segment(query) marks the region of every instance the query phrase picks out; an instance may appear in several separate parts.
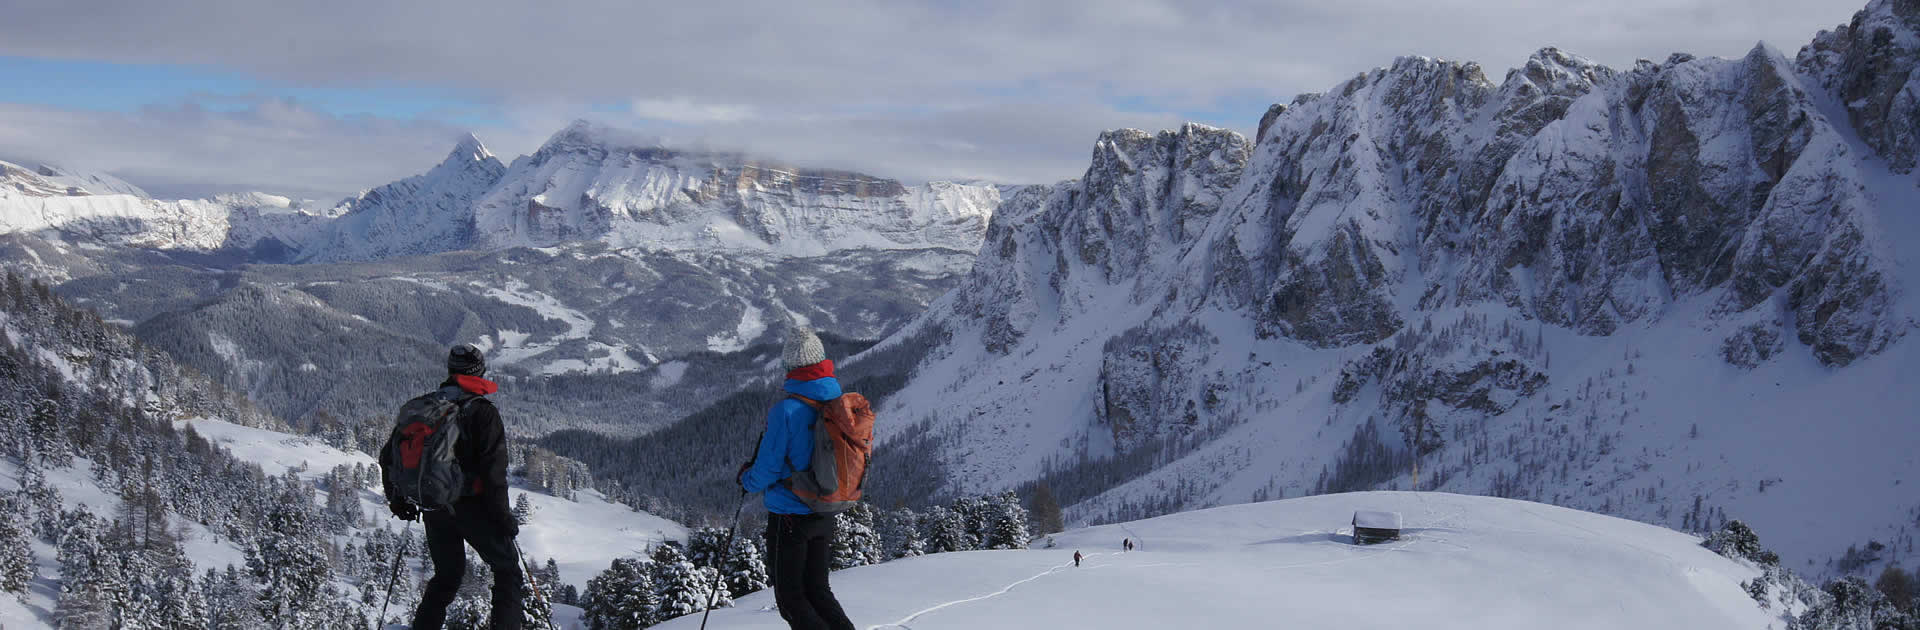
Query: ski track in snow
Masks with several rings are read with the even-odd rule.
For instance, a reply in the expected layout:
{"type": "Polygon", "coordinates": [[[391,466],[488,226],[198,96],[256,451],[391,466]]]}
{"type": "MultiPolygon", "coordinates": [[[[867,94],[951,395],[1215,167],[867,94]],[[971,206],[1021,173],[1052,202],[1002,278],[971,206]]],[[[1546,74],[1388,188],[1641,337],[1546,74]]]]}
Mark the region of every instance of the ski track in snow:
{"type": "MultiPolygon", "coordinates": [[[[916,620],[920,617],[950,607],[991,599],[1008,593],[1020,586],[1073,567],[1074,562],[1068,561],[1035,575],[1015,582],[997,591],[980,596],[942,603],[914,613],[896,622],[869,626],[867,630],[879,630],[883,628],[902,628],[906,630],[913,630],[907,624],[916,620]]],[[[1103,552],[1083,555],[1082,560],[1111,554],[1103,552]]]]}

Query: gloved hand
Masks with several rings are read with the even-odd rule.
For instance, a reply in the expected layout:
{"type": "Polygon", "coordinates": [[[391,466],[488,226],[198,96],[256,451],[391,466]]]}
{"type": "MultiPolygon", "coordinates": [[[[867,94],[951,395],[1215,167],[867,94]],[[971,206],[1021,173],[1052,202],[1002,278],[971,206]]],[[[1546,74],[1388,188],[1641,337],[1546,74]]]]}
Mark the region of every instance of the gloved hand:
{"type": "Polygon", "coordinates": [[[409,503],[402,501],[390,501],[389,508],[394,516],[404,521],[413,521],[418,519],[420,513],[417,507],[409,503]]]}
{"type": "Polygon", "coordinates": [[[742,464],[741,465],[736,475],[736,482],[744,487],[744,474],[752,467],[754,462],[750,460],[742,464]]]}
{"type": "Polygon", "coordinates": [[[520,530],[520,525],[518,521],[511,512],[506,512],[496,517],[496,527],[509,538],[516,538],[520,530]]]}

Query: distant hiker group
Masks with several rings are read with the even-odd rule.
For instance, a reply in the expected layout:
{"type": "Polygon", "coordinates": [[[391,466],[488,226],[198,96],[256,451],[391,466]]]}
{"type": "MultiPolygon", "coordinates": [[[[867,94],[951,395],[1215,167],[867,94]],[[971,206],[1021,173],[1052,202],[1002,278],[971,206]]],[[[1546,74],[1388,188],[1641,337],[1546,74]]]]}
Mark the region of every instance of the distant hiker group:
{"type": "MultiPolygon", "coordinates": [[[[520,528],[508,502],[508,457],[500,412],[485,396],[498,392],[498,385],[484,378],[488,366],[480,349],[462,344],[448,352],[446,380],[436,390],[406,402],[397,414],[396,425],[379,458],[390,511],[403,521],[423,520],[434,573],[412,619],[412,630],[440,630],[467,570],[465,548],[471,547],[493,572],[491,629],[517,630],[523,626],[523,563],[516,539],[520,528]]],[[[741,466],[737,480],[743,495],[760,492],[769,515],[765,536],[775,599],[782,617],[795,630],[851,630],[855,628],[828,583],[838,515],[860,501],[872,449],[875,414],[864,396],[843,391],[820,339],[810,329],[789,329],[782,357],[785,397],[771,408],[753,458],[741,466]]],[[[724,549],[730,549],[735,532],[730,528],[724,549]]]]}

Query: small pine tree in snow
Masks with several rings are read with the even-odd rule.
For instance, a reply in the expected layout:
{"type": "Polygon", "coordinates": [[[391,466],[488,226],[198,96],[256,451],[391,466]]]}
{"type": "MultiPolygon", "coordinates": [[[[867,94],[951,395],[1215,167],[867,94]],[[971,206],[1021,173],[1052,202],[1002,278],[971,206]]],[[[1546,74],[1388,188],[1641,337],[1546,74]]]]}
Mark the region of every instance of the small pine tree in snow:
{"type": "Polygon", "coordinates": [[[157,594],[158,604],[155,617],[161,622],[161,626],[170,630],[199,630],[209,627],[211,620],[209,613],[209,603],[204,589],[191,578],[191,574],[185,571],[192,567],[188,565],[170,573],[161,580],[157,594]]]}
{"type": "Polygon", "coordinates": [[[1028,529],[1028,513],[1020,504],[1019,499],[1011,491],[992,499],[992,518],[987,537],[987,548],[992,549],[1024,549],[1032,538],[1028,529]]]}
{"type": "Polygon", "coordinates": [[[965,532],[968,541],[964,548],[955,550],[983,548],[991,519],[991,505],[982,497],[967,496],[956,500],[951,507],[952,511],[957,514],[965,532]]]}
{"type": "Polygon", "coordinates": [[[939,506],[935,506],[924,513],[922,525],[928,553],[938,553],[973,550],[974,546],[972,537],[968,532],[964,517],[954,510],[939,506]]]}
{"type": "Polygon", "coordinates": [[[686,549],[687,558],[698,567],[717,567],[721,560],[721,548],[725,543],[728,533],[728,529],[715,527],[704,527],[689,532],[686,549]]]}
{"type": "Polygon", "coordinates": [[[541,592],[537,595],[534,588],[530,575],[525,575],[523,579],[522,591],[523,627],[529,630],[546,630],[558,627],[554,625],[552,605],[552,582],[542,580],[539,586],[541,592]]]}
{"type": "Polygon", "coordinates": [[[490,620],[492,611],[490,600],[482,596],[462,596],[454,601],[447,610],[447,615],[443,626],[444,630],[486,630],[491,627],[490,620]]]}
{"type": "Polygon", "coordinates": [[[263,627],[266,623],[260,616],[256,607],[252,586],[246,575],[230,564],[223,574],[217,577],[211,569],[203,583],[208,594],[210,628],[246,628],[263,627]]]}
{"type": "Polygon", "coordinates": [[[738,598],[768,588],[769,579],[762,551],[757,543],[750,536],[737,536],[721,567],[724,575],[724,586],[731,598],[738,598]]]}
{"type": "Polygon", "coordinates": [[[608,569],[590,580],[585,591],[580,598],[580,606],[584,612],[584,620],[590,630],[638,630],[653,625],[656,620],[657,601],[647,562],[631,558],[621,558],[613,561],[608,569]]]}
{"type": "Polygon", "coordinates": [[[1822,601],[1804,611],[1795,621],[1798,628],[1809,630],[1911,630],[1920,626],[1912,617],[1898,610],[1883,594],[1872,587],[1863,579],[1856,576],[1849,576],[1826,584],[1822,601]]]}
{"type": "Polygon", "coordinates": [[[26,501],[21,494],[9,493],[0,498],[0,590],[13,593],[24,593],[33,576],[34,570],[30,547],[30,538],[25,520],[26,501]]]}
{"type": "Polygon", "coordinates": [[[527,494],[523,492],[518,494],[512,509],[512,513],[517,523],[521,525],[525,525],[529,523],[533,509],[527,494]]]}
{"type": "Polygon", "coordinates": [[[837,534],[833,539],[831,566],[835,570],[880,563],[882,559],[880,538],[875,529],[873,510],[865,503],[856,503],[853,508],[835,515],[837,534]]]}
{"type": "Polygon", "coordinates": [[[710,584],[702,579],[705,575],[696,568],[685,556],[677,544],[664,544],[656,548],[651,558],[651,577],[658,602],[657,619],[664,621],[704,610],[708,600],[710,584]]]}

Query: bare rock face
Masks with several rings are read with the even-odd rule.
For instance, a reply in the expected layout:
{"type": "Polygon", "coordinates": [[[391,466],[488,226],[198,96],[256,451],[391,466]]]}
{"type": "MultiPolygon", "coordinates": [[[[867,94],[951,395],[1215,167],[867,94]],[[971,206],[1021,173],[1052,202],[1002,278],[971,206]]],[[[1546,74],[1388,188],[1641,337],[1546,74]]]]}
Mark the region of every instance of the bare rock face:
{"type": "Polygon", "coordinates": [[[1874,0],[1846,25],[1819,34],[1814,41],[1800,50],[1796,60],[1800,72],[1835,94],[1862,140],[1888,161],[1898,173],[1912,173],[1920,156],[1920,85],[1914,71],[1920,60],[1920,4],[1911,0],[1874,0]]]}
{"type": "Polygon", "coordinates": [[[1165,329],[1136,328],[1105,341],[1099,379],[1099,402],[1095,410],[1099,422],[1109,428],[1116,443],[1126,448],[1137,446],[1148,440],[1191,429],[1198,425],[1202,406],[1207,405],[1205,377],[1192,370],[1179,370],[1176,366],[1190,365],[1218,351],[1220,340],[1202,327],[1189,324],[1165,329]]]}
{"type": "Polygon", "coordinates": [[[967,284],[952,297],[959,310],[985,323],[984,344],[991,352],[1004,353],[1027,334],[1052,327],[1092,308],[1112,294],[1131,295],[1135,302],[1159,302],[1168,283],[1161,276],[1176,270],[1170,262],[1185,256],[1212,222],[1223,197],[1240,178],[1251,146],[1242,135],[1226,130],[1191,123],[1178,130],[1150,134],[1132,129],[1104,133],[1097,143],[1086,176],[1049,187],[1028,187],[1009,194],[996,211],[967,284]]]}

